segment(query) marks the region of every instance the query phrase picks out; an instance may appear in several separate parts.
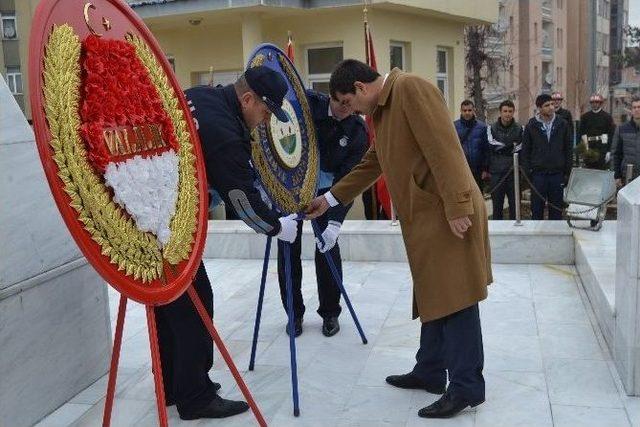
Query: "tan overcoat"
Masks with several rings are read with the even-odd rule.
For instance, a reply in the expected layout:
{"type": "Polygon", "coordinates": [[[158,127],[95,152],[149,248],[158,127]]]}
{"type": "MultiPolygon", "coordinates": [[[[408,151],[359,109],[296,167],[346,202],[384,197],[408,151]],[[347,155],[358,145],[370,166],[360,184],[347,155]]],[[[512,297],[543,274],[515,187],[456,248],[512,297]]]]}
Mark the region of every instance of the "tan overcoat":
{"type": "Polygon", "coordinates": [[[384,173],[390,194],[399,217],[413,281],[413,318],[419,317],[424,322],[440,318],[470,306],[487,297],[487,287],[492,281],[487,215],[483,197],[472,176],[440,90],[422,78],[394,69],[386,79],[373,115],[376,138],[375,147],[370,149],[357,166],[331,189],[331,193],[343,204],[349,203],[384,173]],[[447,220],[469,215],[472,225],[462,240],[454,236],[447,220]]]}

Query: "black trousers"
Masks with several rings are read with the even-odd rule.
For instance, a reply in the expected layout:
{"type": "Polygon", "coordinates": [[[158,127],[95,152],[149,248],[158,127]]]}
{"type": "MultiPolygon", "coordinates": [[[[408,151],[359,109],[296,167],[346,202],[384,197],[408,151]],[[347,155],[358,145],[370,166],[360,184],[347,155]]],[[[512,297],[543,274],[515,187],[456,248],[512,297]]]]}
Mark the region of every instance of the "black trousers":
{"type": "MultiPolygon", "coordinates": [[[[317,313],[323,318],[339,316],[341,312],[340,299],[341,295],[338,286],[335,282],[330,269],[325,258],[325,254],[321,253],[316,246],[315,255],[315,264],[319,302],[317,313]]],[[[291,245],[291,263],[294,318],[302,318],[305,312],[305,307],[301,291],[302,275],[301,250],[302,221],[299,221],[296,240],[291,245]]],[[[283,307],[287,310],[286,280],[285,272],[284,242],[278,239],[278,276],[283,307]]],[[[342,265],[339,245],[337,244],[328,252],[333,260],[341,277],[342,277],[342,265]]],[[[322,215],[316,219],[320,232],[324,231],[328,223],[327,215],[322,215]]]]}
{"type": "MultiPolygon", "coordinates": [[[[534,172],[532,175],[532,183],[541,194],[550,203],[562,209],[563,204],[563,186],[564,178],[562,173],[552,173],[534,172]]],[[[531,207],[533,220],[544,220],[544,215],[545,201],[532,191],[531,207]]],[[[562,220],[562,212],[548,204],[548,220],[562,220]]]]}
{"type": "Polygon", "coordinates": [[[506,196],[508,201],[509,219],[515,219],[515,197],[513,172],[508,172],[510,176],[505,179],[500,186],[496,187],[498,184],[507,174],[507,170],[501,173],[492,173],[491,178],[490,187],[493,191],[491,195],[493,208],[492,220],[503,220],[503,214],[504,200],[506,196]]]}
{"type": "MultiPolygon", "coordinates": [[[[194,305],[186,292],[171,304],[155,307],[165,394],[167,400],[175,400],[179,413],[187,413],[208,404],[215,396],[216,392],[208,373],[213,364],[213,341],[196,310],[194,305]]],[[[194,280],[194,286],[210,317],[213,318],[213,292],[203,263],[201,262],[194,280]]]]}
{"type": "Polygon", "coordinates": [[[362,194],[362,200],[364,208],[365,218],[368,220],[389,220],[382,206],[375,196],[376,186],[374,183],[369,189],[365,190],[362,194]]]}
{"type": "Polygon", "coordinates": [[[485,385],[482,373],[484,359],[481,328],[478,303],[467,308],[439,319],[422,323],[420,342],[420,347],[416,355],[416,364],[412,372],[424,381],[437,386],[446,384],[448,370],[449,382],[447,392],[465,399],[471,403],[478,403],[483,401],[485,397],[485,385]]]}

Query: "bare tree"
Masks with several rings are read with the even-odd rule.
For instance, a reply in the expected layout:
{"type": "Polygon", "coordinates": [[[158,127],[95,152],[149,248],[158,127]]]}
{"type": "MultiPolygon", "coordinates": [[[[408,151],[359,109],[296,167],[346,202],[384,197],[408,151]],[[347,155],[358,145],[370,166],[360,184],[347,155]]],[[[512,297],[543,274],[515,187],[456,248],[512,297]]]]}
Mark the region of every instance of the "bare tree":
{"type": "Polygon", "coordinates": [[[467,92],[475,104],[478,120],[486,121],[487,111],[487,100],[484,92],[492,83],[496,87],[497,73],[504,72],[510,64],[509,52],[505,51],[506,44],[504,39],[505,31],[499,24],[467,26],[464,33],[465,47],[466,84],[467,92]]]}

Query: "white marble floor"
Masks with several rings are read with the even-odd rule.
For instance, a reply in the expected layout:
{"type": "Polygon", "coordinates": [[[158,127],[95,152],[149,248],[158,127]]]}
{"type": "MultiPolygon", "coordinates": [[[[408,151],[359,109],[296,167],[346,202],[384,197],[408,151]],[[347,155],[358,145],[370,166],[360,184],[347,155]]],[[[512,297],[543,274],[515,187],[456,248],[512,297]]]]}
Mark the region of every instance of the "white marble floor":
{"type": "MultiPolygon", "coordinates": [[[[408,267],[402,263],[345,263],[345,283],[370,342],[362,346],[346,308],[341,317],[342,330],[336,337],[326,338],[320,332],[321,320],[315,313],[317,302],[313,264],[305,261],[303,290],[307,307],[303,335],[297,340],[300,389],[301,417],[292,416],[288,344],[284,328],[286,317],[280,304],[274,263],[270,268],[255,372],[247,371],[261,263],[254,260],[207,260],[206,267],[213,282],[216,301],[216,325],[268,421],[272,426],[519,426],[598,426],[640,426],[640,398],[630,398],[622,393],[619,380],[579,283],[574,267],[534,265],[494,265],[495,282],[490,289],[490,297],[481,306],[485,351],[486,403],[451,420],[425,420],[417,416],[417,410],[438,398],[425,392],[394,389],[384,382],[385,375],[403,373],[411,369],[419,335],[419,323],[410,319],[411,294],[408,267]]],[[[124,340],[112,426],[155,426],[157,422],[144,310],[142,306],[130,303],[125,323],[124,340]]],[[[100,426],[107,378],[102,378],[41,422],[38,426],[100,426]]],[[[253,416],[249,413],[223,420],[182,422],[173,406],[169,410],[170,426],[245,426],[254,424],[253,416]]],[[[211,378],[223,384],[223,396],[234,398],[241,396],[221,357],[217,356],[211,378]]],[[[110,292],[112,320],[114,321],[118,294],[110,292]]]]}

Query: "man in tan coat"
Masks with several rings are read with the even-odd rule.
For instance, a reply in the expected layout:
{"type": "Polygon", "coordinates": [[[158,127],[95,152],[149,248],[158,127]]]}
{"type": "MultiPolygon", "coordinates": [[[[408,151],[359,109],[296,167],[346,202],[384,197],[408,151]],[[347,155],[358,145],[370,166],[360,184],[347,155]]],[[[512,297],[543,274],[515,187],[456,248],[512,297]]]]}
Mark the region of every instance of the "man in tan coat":
{"type": "Polygon", "coordinates": [[[400,219],[413,282],[413,317],[422,321],[420,344],[414,369],[408,374],[387,377],[387,382],[397,387],[419,389],[444,396],[418,412],[418,416],[430,418],[452,417],[467,407],[484,402],[483,352],[478,303],[487,297],[487,285],[492,282],[487,217],[484,201],[466,161],[444,100],[438,89],[424,79],[395,69],[384,78],[359,60],[345,60],[333,71],[330,82],[331,96],[359,112],[372,115],[376,137],[375,147],[371,148],[356,167],[327,193],[313,200],[307,211],[308,218],[314,218],[338,203],[346,205],[384,173],[389,190],[400,219]],[[448,370],[449,384],[446,388],[448,370]]]}

